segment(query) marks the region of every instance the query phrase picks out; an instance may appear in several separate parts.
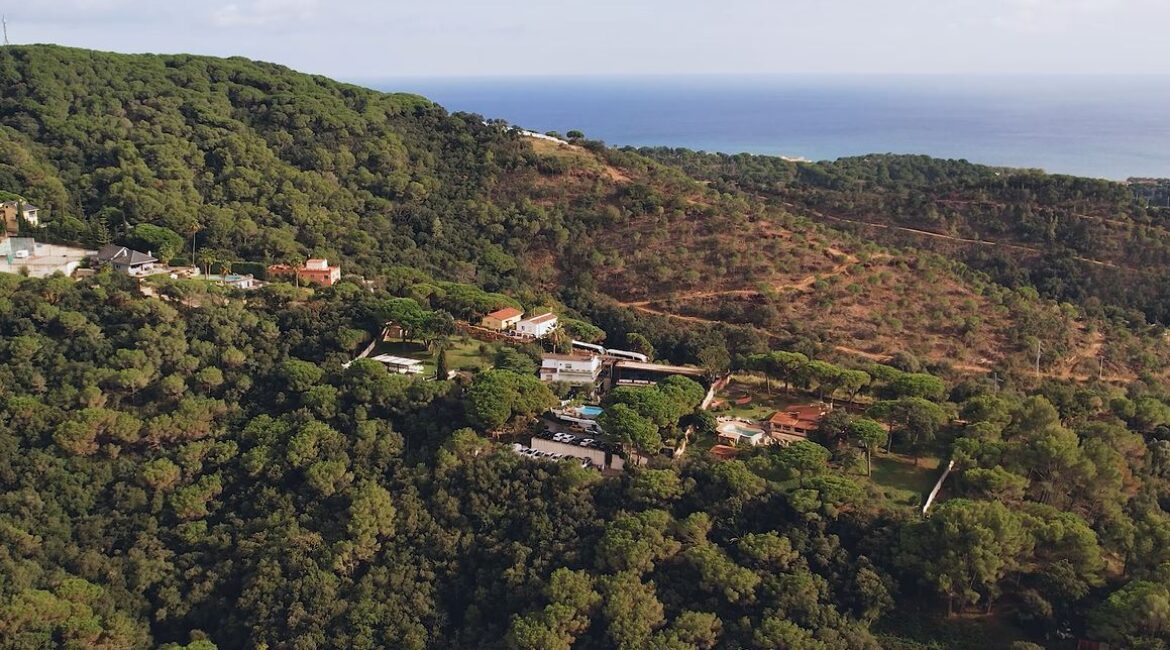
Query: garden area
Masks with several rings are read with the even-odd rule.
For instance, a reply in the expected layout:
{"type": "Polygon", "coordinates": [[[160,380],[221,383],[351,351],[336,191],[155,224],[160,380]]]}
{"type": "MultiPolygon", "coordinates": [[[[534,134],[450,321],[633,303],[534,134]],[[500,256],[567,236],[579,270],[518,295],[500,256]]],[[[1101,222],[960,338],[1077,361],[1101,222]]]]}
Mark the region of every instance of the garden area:
{"type": "Polygon", "coordinates": [[[815,396],[808,396],[795,389],[785,393],[783,385],[773,382],[770,391],[761,377],[744,374],[738,374],[733,376],[726,386],[718,392],[710,410],[716,415],[722,417],[735,417],[754,420],[765,419],[777,411],[790,406],[805,404],[817,401],[815,396]]]}
{"type": "MultiPolygon", "coordinates": [[[[492,368],[500,347],[510,347],[500,343],[489,343],[466,337],[454,337],[447,342],[446,355],[448,369],[473,373],[492,368]]],[[[433,376],[436,368],[436,348],[429,348],[419,341],[396,341],[380,341],[370,356],[385,354],[418,360],[424,362],[424,375],[433,376]]]]}
{"type": "Polygon", "coordinates": [[[911,455],[875,453],[872,460],[872,474],[869,478],[875,488],[889,503],[920,508],[940,474],[938,458],[930,456],[919,457],[917,465],[911,455]]]}

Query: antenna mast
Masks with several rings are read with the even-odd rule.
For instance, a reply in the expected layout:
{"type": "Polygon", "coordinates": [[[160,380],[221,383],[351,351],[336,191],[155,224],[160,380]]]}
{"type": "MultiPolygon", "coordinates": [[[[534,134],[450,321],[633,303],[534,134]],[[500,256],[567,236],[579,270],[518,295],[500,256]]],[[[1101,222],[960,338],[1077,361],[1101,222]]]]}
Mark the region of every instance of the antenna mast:
{"type": "Polygon", "coordinates": [[[5,46],[9,45],[9,41],[8,36],[6,15],[0,17],[0,24],[2,24],[3,32],[3,43],[5,46]]]}

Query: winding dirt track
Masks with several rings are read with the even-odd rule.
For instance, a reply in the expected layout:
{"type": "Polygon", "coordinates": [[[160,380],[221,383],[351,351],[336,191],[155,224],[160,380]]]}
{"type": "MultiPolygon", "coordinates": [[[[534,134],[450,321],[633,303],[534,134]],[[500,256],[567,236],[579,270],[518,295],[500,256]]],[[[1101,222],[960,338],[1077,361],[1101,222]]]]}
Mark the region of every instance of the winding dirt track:
{"type": "MultiPolygon", "coordinates": [[[[1097,358],[1104,345],[1104,337],[1098,333],[1093,340],[1081,350],[1062,360],[1060,369],[1052,371],[1041,371],[1040,377],[1082,382],[1087,382],[1099,379],[1109,383],[1127,383],[1133,378],[1117,374],[1104,374],[1098,377],[1076,372],[1076,368],[1082,360],[1097,358]]],[[[686,322],[705,324],[727,324],[723,321],[665,311],[648,306],[648,303],[618,303],[644,313],[686,322]]],[[[889,362],[891,355],[871,352],[840,344],[835,344],[832,349],[845,354],[880,363],[889,362]]],[[[994,368],[990,365],[955,362],[950,362],[950,367],[960,372],[976,374],[989,374],[994,368]]],[[[768,339],[780,339],[777,335],[761,327],[742,324],[737,325],[750,328],[768,339]]]]}
{"type": "MultiPolygon", "coordinates": [[[[856,220],[823,213],[816,210],[785,202],[781,204],[795,211],[799,214],[811,215],[817,218],[832,221],[881,229],[892,230],[926,237],[951,241],[959,243],[995,247],[1034,254],[1044,254],[1043,249],[1025,245],[954,236],[936,232],[888,224],[856,220]]],[[[1080,256],[1072,256],[1074,260],[1084,263],[1107,268],[1125,268],[1113,263],[1080,256]]]]}
{"type": "MultiPolygon", "coordinates": [[[[850,267],[860,263],[860,259],[856,256],[832,247],[827,247],[824,251],[836,257],[842,257],[846,259],[826,272],[807,276],[795,282],[774,284],[768,287],[768,291],[775,293],[787,291],[806,291],[810,289],[820,280],[844,274],[850,267]]],[[[727,296],[736,296],[740,297],[760,295],[765,292],[758,289],[722,289],[718,290],[697,290],[678,293],[669,296],[637,301],[619,302],[624,307],[642,308],[651,304],[668,300],[676,300],[685,301],[705,298],[727,296]]],[[[890,255],[881,254],[872,256],[872,259],[890,259],[890,255]]]]}
{"type": "MultiPolygon", "coordinates": [[[[756,289],[706,289],[678,293],[646,300],[630,301],[617,301],[619,305],[652,315],[701,324],[718,324],[724,322],[719,320],[675,313],[651,306],[655,303],[670,301],[685,301],[726,296],[742,297],[760,295],[763,291],[756,289]]],[[[1058,369],[1040,372],[1041,377],[1087,382],[1098,378],[1076,371],[1078,365],[1086,359],[1098,359],[1105,343],[1104,336],[1098,332],[1083,348],[1061,360],[1058,369]]],[[[795,282],[771,285],[768,290],[778,293],[785,291],[806,291],[811,289],[817,281],[846,273],[850,267],[861,262],[856,255],[831,247],[825,252],[837,257],[845,257],[844,261],[823,273],[810,275],[795,282]]],[[[965,242],[1008,247],[1038,252],[1040,251],[1024,246],[961,238],[907,228],[862,222],[858,222],[813,212],[819,217],[884,228],[891,228],[929,236],[965,242]]],[[[834,345],[835,351],[876,362],[889,361],[889,355],[870,352],[845,345],[834,345]]],[[[977,374],[989,374],[992,370],[991,364],[979,364],[952,362],[951,367],[961,372],[977,374]]],[[[1102,381],[1127,383],[1131,378],[1113,374],[1100,376],[1102,381]]],[[[759,326],[748,326],[761,335],[770,339],[778,339],[777,335],[759,326]]],[[[887,259],[892,257],[886,254],[874,255],[872,259],[887,259]]],[[[1108,266],[1114,266],[1107,263],[1087,259],[1083,261],[1108,266]]]]}

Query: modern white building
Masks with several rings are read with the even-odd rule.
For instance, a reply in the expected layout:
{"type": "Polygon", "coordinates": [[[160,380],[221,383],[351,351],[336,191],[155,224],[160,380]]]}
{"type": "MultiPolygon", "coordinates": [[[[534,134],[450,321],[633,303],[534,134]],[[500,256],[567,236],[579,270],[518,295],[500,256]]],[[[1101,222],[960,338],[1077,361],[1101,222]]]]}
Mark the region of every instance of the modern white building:
{"type": "Polygon", "coordinates": [[[413,359],[385,354],[381,354],[370,358],[384,364],[389,371],[401,374],[423,374],[423,362],[413,359]]]}
{"type": "Polygon", "coordinates": [[[591,385],[596,382],[601,372],[602,366],[601,356],[589,354],[545,354],[542,358],[542,365],[540,371],[541,380],[547,382],[563,382],[576,385],[591,385]]]}
{"type": "Polygon", "coordinates": [[[515,325],[515,329],[517,333],[523,336],[530,336],[534,338],[543,338],[556,328],[558,324],[556,315],[552,313],[548,313],[522,320],[515,325]]]}

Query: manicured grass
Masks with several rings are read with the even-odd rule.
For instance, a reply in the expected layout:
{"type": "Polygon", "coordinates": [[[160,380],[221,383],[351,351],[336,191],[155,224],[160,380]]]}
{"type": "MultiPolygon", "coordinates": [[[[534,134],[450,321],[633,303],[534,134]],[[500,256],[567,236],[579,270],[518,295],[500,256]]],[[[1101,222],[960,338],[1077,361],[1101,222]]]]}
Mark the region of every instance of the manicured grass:
{"type": "Polygon", "coordinates": [[[447,366],[453,370],[460,370],[472,368],[483,370],[491,368],[493,364],[493,360],[498,349],[505,344],[495,343],[488,343],[469,338],[451,339],[447,354],[447,366]]]}
{"type": "Polygon", "coordinates": [[[912,457],[894,454],[874,453],[871,480],[891,503],[917,507],[924,503],[938,476],[939,459],[934,457],[921,457],[916,468],[912,457]]]}
{"type": "MultiPolygon", "coordinates": [[[[448,344],[447,353],[447,367],[452,370],[483,370],[491,368],[497,351],[504,344],[483,342],[468,337],[451,339],[448,344]]],[[[386,354],[424,361],[424,373],[430,375],[435,372],[436,360],[436,353],[417,341],[393,341],[379,343],[371,355],[386,354]]]]}

